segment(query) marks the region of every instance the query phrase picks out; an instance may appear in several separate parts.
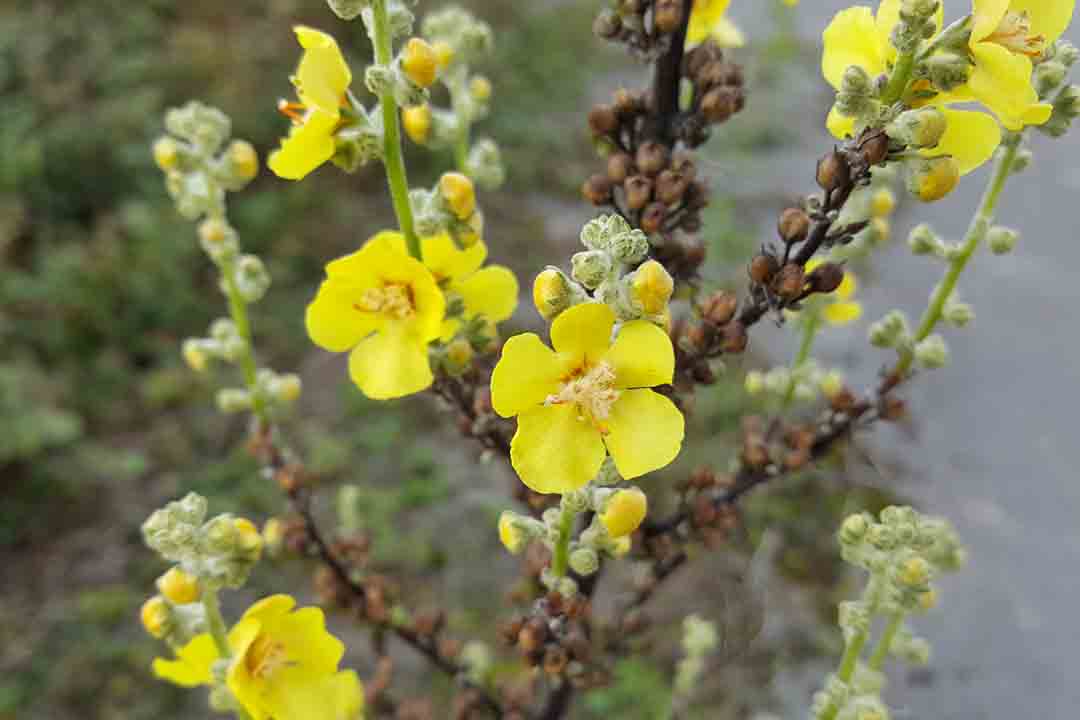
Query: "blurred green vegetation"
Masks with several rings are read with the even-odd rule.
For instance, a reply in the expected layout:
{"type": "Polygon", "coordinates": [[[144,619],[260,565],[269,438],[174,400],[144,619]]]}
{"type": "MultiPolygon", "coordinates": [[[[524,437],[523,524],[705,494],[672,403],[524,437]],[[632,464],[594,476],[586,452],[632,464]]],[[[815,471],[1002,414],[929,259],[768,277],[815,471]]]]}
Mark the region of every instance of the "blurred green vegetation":
{"type": "MultiPolygon", "coordinates": [[[[358,67],[368,52],[363,30],[333,19],[321,0],[94,0],[15,0],[0,7],[0,470],[5,487],[0,512],[0,552],[8,564],[0,608],[0,718],[161,719],[205,714],[201,697],[152,680],[147,668],[158,647],[139,633],[137,609],[161,568],[139,542],[138,525],[152,508],[188,489],[210,496],[212,507],[264,518],[281,507],[243,449],[244,425],[212,410],[214,380],[193,376],[178,359],[182,338],[203,333],[223,309],[213,273],[193,239],[193,228],[176,215],[148,153],[166,108],[198,97],[230,113],[236,136],[250,139],[264,156],[285,127],[273,108],[299,55],[289,26],[304,21],[334,32],[358,67]]],[[[584,109],[621,56],[590,37],[592,2],[523,4],[480,0],[466,4],[496,27],[498,51],[484,69],[496,87],[495,114],[478,129],[501,142],[510,174],[506,189],[484,198],[495,260],[511,265],[525,281],[542,264],[560,260],[572,243],[561,214],[587,216],[576,187],[595,162],[583,132],[584,109]]],[[[379,406],[365,401],[336,373],[322,374],[290,430],[318,476],[338,478],[357,488],[341,515],[374,533],[379,563],[441,567],[447,550],[424,514],[460,492],[459,475],[489,485],[491,472],[462,466],[451,481],[444,463],[455,437],[425,399],[379,406]]],[[[350,177],[326,169],[301,184],[287,184],[266,174],[233,200],[231,213],[245,247],[265,257],[275,284],[255,316],[259,351],[271,367],[300,368],[313,356],[302,330],[301,312],[328,259],[352,248],[392,219],[377,167],[350,177]]],[[[844,492],[822,499],[822,484],[808,480],[748,509],[751,528],[781,525],[791,556],[781,559],[794,575],[819,580],[832,561],[831,529],[843,511],[844,492]]],[[[619,664],[613,688],[592,698],[583,710],[587,717],[654,717],[667,698],[668,669],[642,660],[619,664]]],[[[729,202],[718,202],[711,211],[712,271],[755,247],[729,202]]],[[[705,395],[695,421],[700,437],[729,429],[747,405],[737,380],[705,395]]],[[[779,147],[788,140],[781,126],[758,119],[734,127],[739,152],[779,147]]],[[[408,149],[413,184],[431,183],[446,160],[408,149]]],[[[781,42],[760,60],[768,83],[785,82],[775,65],[799,51],[781,42]]],[[[490,635],[490,607],[456,620],[490,635]]],[[[257,589],[281,588],[273,567],[256,578],[257,589]]],[[[705,445],[692,447],[674,475],[705,456],[705,445]]],[[[709,443],[709,458],[722,463],[722,450],[709,443]]]]}

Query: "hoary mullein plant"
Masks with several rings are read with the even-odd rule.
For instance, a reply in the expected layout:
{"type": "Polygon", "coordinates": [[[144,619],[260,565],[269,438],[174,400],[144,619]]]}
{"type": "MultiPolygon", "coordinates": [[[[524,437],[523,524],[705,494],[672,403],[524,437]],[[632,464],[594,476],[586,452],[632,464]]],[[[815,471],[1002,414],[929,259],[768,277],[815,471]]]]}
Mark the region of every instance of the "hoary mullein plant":
{"type": "MultiPolygon", "coordinates": [[[[691,152],[745,103],[742,72],[722,51],[751,43],[729,19],[729,0],[618,0],[601,9],[593,29],[657,65],[649,94],[624,90],[589,114],[589,125],[607,170],[584,183],[583,195],[601,210],[580,231],[581,248],[565,265],[542,268],[532,282],[532,302],[547,331],[501,338],[497,325],[515,313],[520,286],[508,268],[485,263],[500,247],[486,232],[475,188],[496,189],[505,178],[497,145],[473,130],[491,109],[493,83],[472,69],[493,47],[491,27],[459,8],[436,8],[417,26],[412,10],[399,0],[328,0],[338,18],[363,22],[373,50],[372,63],[356,74],[333,36],[311,26],[293,28],[301,54],[292,82],[295,96],[277,105],[289,125],[266,164],[282,180],[300,181],[330,164],[350,173],[373,163],[383,165],[397,227],[364,229],[349,254],[331,261],[304,315],[310,341],[327,352],[348,353],[348,378],[369,399],[390,400],[430,390],[459,410],[463,431],[509,461],[525,489],[526,506],[501,512],[493,530],[509,553],[529,553],[541,591],[530,613],[509,622],[507,637],[549,680],[543,701],[491,685],[489,650],[474,643],[461,653],[441,638],[442,621],[423,621],[399,603],[387,608],[385,584],[354,563],[344,538],[326,539],[315,524],[299,458],[285,447],[278,422],[301,394],[300,377],[258,366],[249,310],[269,289],[269,276],[260,258],[243,252],[227,214],[226,194],[243,188],[259,171],[255,149],[231,136],[228,117],[196,102],[170,112],[152,152],[181,215],[197,223],[197,239],[218,271],[229,314],[181,346],[184,359],[196,373],[234,365],[242,383],[217,392],[220,410],[250,415],[253,450],[290,500],[295,518],[269,521],[261,533],[249,520],[225,514],[207,520],[206,500],[192,494],[157,511],[142,527],[146,543],[170,565],[142,610],[143,626],[171,650],[152,664],[155,675],[184,687],[207,686],[212,708],[244,718],[355,720],[366,712],[358,674],[340,667],[345,647],[327,630],[323,613],[282,594],[258,599],[229,627],[218,593],[241,588],[263,552],[286,544],[320,558],[329,601],[372,623],[382,644],[388,631],[464,687],[453,717],[566,718],[575,691],[597,686],[621,641],[602,641],[587,607],[605,564],[638,557],[650,580],[609,625],[626,634],[655,586],[713,542],[741,494],[820,460],[860,426],[900,418],[905,408],[894,392],[921,370],[942,367],[949,358],[940,323],[963,327],[975,316],[956,288],[973,255],[985,243],[999,256],[1017,245],[1018,232],[993,224],[1005,182],[1032,162],[1024,141],[1030,127],[1060,137],[1080,112],[1080,91],[1067,80],[1078,50],[1059,39],[1073,17],[1072,0],[890,0],[840,11],[823,32],[822,74],[837,96],[824,123],[839,141],[813,173],[820,190],[779,214],[777,243],[767,244],[748,264],[749,295],[704,291],[701,210],[709,199],[691,152]],[[924,224],[910,231],[911,251],[940,259],[946,268],[917,324],[897,308],[869,325],[870,343],[897,353],[879,386],[861,395],[812,357],[817,335],[863,321],[851,259],[872,264],[875,247],[889,239],[898,178],[920,202],[941,201],[969,173],[992,162],[989,183],[964,239],[950,244],[924,224]],[[693,387],[714,383],[720,356],[742,353],[751,327],[767,316],[794,330],[799,348],[791,362],[746,373],[745,386],[774,417],[744,419],[741,450],[723,474],[698,469],[677,494],[675,515],[656,518],[662,484],[634,482],[671,464],[680,454],[693,387]],[[445,157],[447,170],[430,189],[408,185],[402,136],[445,157]]],[[[864,597],[839,609],[845,649],[839,669],[812,702],[813,718],[885,719],[883,664],[889,655],[925,662],[929,647],[906,626],[907,617],[935,605],[934,576],[959,566],[963,553],[947,523],[895,506],[879,515],[855,514],[840,529],[843,558],[870,573],[864,597]]],[[[691,616],[685,623],[686,656],[673,679],[673,713],[684,713],[718,639],[709,621],[691,616]]],[[[366,705],[369,717],[393,709],[382,673],[366,705]]]]}

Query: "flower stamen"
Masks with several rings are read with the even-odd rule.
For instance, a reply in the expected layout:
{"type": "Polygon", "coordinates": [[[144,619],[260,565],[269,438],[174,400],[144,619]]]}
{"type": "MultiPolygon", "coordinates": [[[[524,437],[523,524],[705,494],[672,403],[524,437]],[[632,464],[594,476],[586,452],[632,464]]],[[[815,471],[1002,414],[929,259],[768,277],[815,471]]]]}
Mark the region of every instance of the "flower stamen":
{"type": "Polygon", "coordinates": [[[283,115],[289,118],[293,123],[300,124],[303,122],[303,112],[306,111],[306,106],[298,102],[291,102],[284,99],[280,99],[277,104],[278,111],[283,115]]]}
{"type": "Polygon", "coordinates": [[[415,309],[410,288],[404,285],[391,283],[385,285],[381,288],[370,288],[363,293],[359,302],[354,304],[354,308],[362,312],[377,313],[382,313],[398,319],[406,319],[415,315],[415,309]]]}
{"type": "Polygon", "coordinates": [[[545,401],[545,405],[552,405],[568,403],[576,406],[579,413],[579,420],[589,422],[603,434],[608,432],[605,422],[610,416],[612,407],[622,393],[613,387],[616,379],[614,369],[607,363],[601,362],[587,370],[584,374],[577,375],[565,382],[558,393],[549,396],[545,401]]]}
{"type": "Polygon", "coordinates": [[[1037,57],[1044,51],[1046,43],[1044,35],[1032,35],[1030,20],[1027,11],[1008,11],[1004,17],[1000,25],[986,40],[1000,45],[1015,53],[1026,55],[1030,57],[1037,57]]]}
{"type": "Polygon", "coordinates": [[[267,679],[281,668],[292,664],[287,658],[285,646],[267,635],[260,633],[252,643],[244,657],[244,663],[252,677],[259,679],[267,679]]]}

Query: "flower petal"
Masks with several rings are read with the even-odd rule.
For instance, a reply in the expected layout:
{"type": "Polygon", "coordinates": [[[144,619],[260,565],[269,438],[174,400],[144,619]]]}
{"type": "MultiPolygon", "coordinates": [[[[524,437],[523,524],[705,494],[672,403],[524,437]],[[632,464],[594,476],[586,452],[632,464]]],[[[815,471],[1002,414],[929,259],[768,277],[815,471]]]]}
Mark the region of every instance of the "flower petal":
{"type": "MultiPolygon", "coordinates": [[[[980,42],[997,30],[1010,7],[1010,0],[973,0],[973,20],[971,38],[972,43],[980,42]]],[[[1040,5],[1045,0],[1038,0],[1040,5]]]]}
{"type": "Polygon", "coordinates": [[[674,348],[668,334],[651,322],[640,320],[628,323],[621,327],[614,342],[603,358],[614,367],[617,389],[650,387],[671,383],[674,372],[674,348]]]}
{"type": "Polygon", "coordinates": [[[497,322],[504,320],[512,315],[517,305],[519,288],[516,278],[510,270],[501,266],[488,266],[474,273],[453,287],[461,296],[465,304],[465,315],[470,318],[481,314],[490,321],[497,322]]]}
{"type": "Polygon", "coordinates": [[[557,394],[562,368],[555,353],[542,342],[538,336],[532,333],[513,335],[503,346],[502,355],[492,374],[491,385],[492,406],[496,413],[503,417],[510,417],[541,405],[549,395],[557,394]]]}
{"type": "Polygon", "coordinates": [[[344,644],[326,630],[324,611],[316,607],[304,607],[288,614],[279,621],[272,630],[273,637],[286,648],[290,661],[303,667],[304,672],[317,676],[324,676],[335,672],[345,650],[344,644]]]}
{"type": "Polygon", "coordinates": [[[1076,0],[1012,0],[1009,4],[1010,9],[1017,12],[1028,12],[1031,31],[1032,35],[1041,35],[1046,43],[1050,44],[1058,40],[1068,27],[1073,16],[1076,0]]]}
{"type": "Polygon", "coordinates": [[[322,283],[314,300],[306,307],[305,322],[308,335],[315,344],[331,352],[343,352],[354,347],[365,337],[383,325],[385,321],[379,314],[359,311],[355,304],[365,288],[360,285],[349,283],[337,278],[330,278],[322,283]]]}
{"type": "Polygon", "coordinates": [[[853,65],[863,68],[873,78],[886,70],[884,51],[880,44],[874,16],[870,8],[856,6],[842,11],[835,16],[823,34],[824,50],[822,61],[822,70],[826,80],[835,88],[839,90],[844,72],[853,65]]]}
{"type": "Polygon", "coordinates": [[[975,66],[966,85],[974,97],[996,114],[1006,128],[1016,131],[1022,129],[1029,110],[1038,104],[1038,96],[1031,84],[1032,62],[1025,56],[1013,53],[1001,45],[985,42],[972,45],[971,51],[975,60],[975,66]]]}
{"type": "Polygon", "coordinates": [[[947,124],[946,130],[938,145],[921,153],[928,157],[951,155],[957,160],[962,174],[970,173],[990,159],[1001,141],[1001,129],[994,117],[984,112],[941,108],[946,116],[947,124]]]}
{"type": "Polygon", "coordinates": [[[300,44],[305,50],[297,70],[295,77],[299,99],[307,106],[317,108],[326,113],[337,115],[340,111],[340,104],[352,79],[351,71],[333,37],[325,33],[306,26],[296,26],[294,30],[300,44]]]}
{"type": "Polygon", "coordinates": [[[286,594],[275,594],[259,600],[248,608],[243,615],[241,619],[254,619],[262,623],[272,623],[279,620],[296,606],[296,602],[294,598],[286,594]]]}
{"type": "Polygon", "coordinates": [[[267,163],[272,172],[284,179],[299,180],[333,157],[335,150],[335,140],[333,134],[339,121],[339,117],[316,110],[312,110],[300,125],[292,125],[288,137],[282,140],[280,148],[271,153],[267,163]]]}
{"type": "Polygon", "coordinates": [[[843,326],[855,321],[862,315],[862,307],[860,303],[854,302],[835,302],[824,306],[823,315],[828,323],[835,326],[843,326]]]}
{"type": "Polygon", "coordinates": [[[842,301],[847,301],[854,295],[857,289],[857,281],[853,273],[849,272],[844,272],[841,282],[835,291],[835,299],[842,301]]]}
{"type": "Polygon", "coordinates": [[[616,318],[613,310],[605,304],[594,302],[588,302],[571,307],[559,315],[552,324],[550,333],[554,349],[561,354],[565,353],[573,359],[573,364],[580,365],[586,362],[595,362],[607,351],[611,343],[611,337],[616,318]]]}
{"type": "Polygon", "coordinates": [[[722,19],[731,0],[695,0],[688,25],[686,41],[688,45],[696,45],[708,38],[714,25],[722,19]]]}
{"type": "Polygon", "coordinates": [[[481,241],[461,250],[447,233],[443,233],[438,235],[422,239],[422,248],[423,262],[438,280],[455,280],[464,278],[479,270],[487,256],[487,246],[481,241]]]}
{"type": "Polygon", "coordinates": [[[855,136],[855,118],[842,115],[834,105],[830,110],[827,119],[827,128],[833,136],[839,139],[844,139],[855,136]]]}
{"type": "Polygon", "coordinates": [[[172,660],[157,658],[153,661],[152,668],[155,675],[174,684],[184,687],[195,687],[201,685],[208,685],[213,682],[211,667],[219,657],[216,645],[212,637],[207,632],[196,636],[176,652],[176,659],[172,660]]]}
{"type": "Polygon", "coordinates": [[[353,381],[367,397],[378,400],[394,399],[418,392],[430,387],[434,379],[429,362],[426,342],[412,332],[401,322],[388,322],[382,330],[359,343],[353,350],[349,359],[349,374],[353,381]]]}
{"type": "Polygon", "coordinates": [[[625,390],[613,406],[608,422],[609,431],[603,438],[621,476],[626,479],[631,479],[668,465],[679,454],[684,436],[684,417],[671,400],[651,390],[645,389],[625,390]]]}
{"type": "Polygon", "coordinates": [[[561,404],[533,408],[518,415],[518,428],[511,445],[511,458],[513,466],[524,484],[534,491],[541,494],[564,493],[584,487],[598,473],[606,455],[599,431],[586,420],[580,419],[576,406],[561,404]]]}

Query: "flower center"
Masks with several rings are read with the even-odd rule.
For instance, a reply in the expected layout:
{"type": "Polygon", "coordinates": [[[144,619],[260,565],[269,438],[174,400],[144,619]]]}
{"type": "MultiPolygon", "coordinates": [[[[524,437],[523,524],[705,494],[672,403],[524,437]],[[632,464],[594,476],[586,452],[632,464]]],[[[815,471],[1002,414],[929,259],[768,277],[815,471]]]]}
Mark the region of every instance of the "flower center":
{"type": "Polygon", "coordinates": [[[591,422],[602,434],[608,432],[605,423],[610,415],[612,407],[620,395],[620,391],[614,388],[616,377],[614,370],[608,363],[601,362],[589,368],[584,374],[575,376],[564,383],[558,393],[548,396],[544,404],[551,405],[570,403],[577,407],[579,414],[579,420],[591,422]]]}
{"type": "Polygon", "coordinates": [[[1000,45],[1015,53],[1036,57],[1040,55],[1045,48],[1045,37],[1041,35],[1032,35],[1030,21],[1027,11],[1008,11],[997,29],[986,40],[1000,45]]]}
{"type": "Polygon", "coordinates": [[[407,285],[390,283],[380,288],[371,288],[365,291],[354,307],[362,312],[381,313],[397,319],[407,319],[413,316],[415,312],[411,290],[407,285]]]}
{"type": "Polygon", "coordinates": [[[245,655],[244,662],[247,669],[254,679],[266,680],[278,670],[290,664],[286,654],[286,650],[284,645],[265,634],[260,633],[252,643],[245,655]]]}

